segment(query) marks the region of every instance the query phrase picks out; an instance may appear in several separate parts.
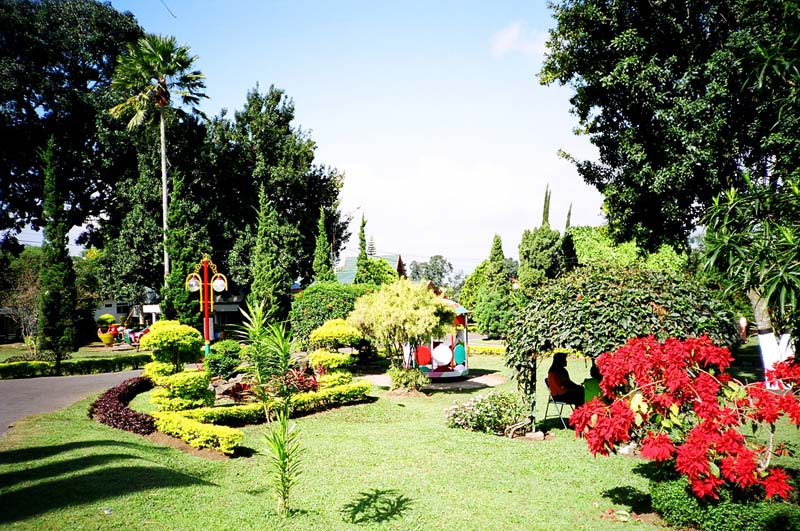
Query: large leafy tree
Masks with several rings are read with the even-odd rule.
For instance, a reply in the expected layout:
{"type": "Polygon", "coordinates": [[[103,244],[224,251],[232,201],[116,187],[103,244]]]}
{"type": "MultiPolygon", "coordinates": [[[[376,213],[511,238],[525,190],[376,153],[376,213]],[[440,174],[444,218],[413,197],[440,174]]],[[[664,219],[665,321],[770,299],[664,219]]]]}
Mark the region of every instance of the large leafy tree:
{"type": "Polygon", "coordinates": [[[87,223],[87,239],[96,244],[99,239],[90,237],[95,227],[92,221],[104,212],[114,192],[113,187],[120,174],[135,167],[135,160],[125,140],[126,135],[105,114],[111,103],[109,87],[116,58],[125,44],[136,40],[142,32],[131,13],[118,13],[109,4],[91,0],[13,0],[0,3],[0,144],[4,147],[0,152],[0,209],[0,239],[4,244],[13,245],[20,230],[29,223],[36,229],[43,227],[42,207],[44,179],[37,151],[52,137],[57,139],[61,191],[70,208],[64,213],[69,228],[87,223]]]}
{"type": "Polygon", "coordinates": [[[560,83],[573,87],[572,110],[580,122],[578,131],[588,135],[598,150],[599,160],[575,160],[579,174],[605,196],[605,209],[612,236],[620,242],[633,239],[650,251],[666,242],[679,249],[686,248],[688,237],[702,214],[719,192],[730,187],[741,188],[745,171],[755,178],[770,178],[797,166],[800,144],[795,140],[799,117],[795,109],[781,108],[788,90],[785,84],[771,81],[778,76],[767,70],[768,82],[758,86],[747,81],[758,74],[763,61],[759,49],[767,49],[780,38],[773,25],[783,16],[784,3],[759,0],[640,2],[632,0],[569,0],[552,4],[556,25],[547,44],[549,50],[540,75],[543,84],[560,83]]]}
{"type": "Polygon", "coordinates": [[[127,128],[134,128],[144,123],[154,114],[158,117],[160,136],[162,196],[162,221],[164,245],[164,278],[165,286],[169,273],[169,257],[167,248],[168,206],[167,158],[166,149],[166,114],[171,108],[173,94],[179,96],[182,105],[189,105],[194,112],[201,98],[206,96],[202,91],[205,87],[203,74],[198,70],[192,70],[197,57],[191,55],[187,45],[178,45],[174,37],[149,34],[141,38],[134,44],[127,44],[125,53],[119,56],[111,86],[116,89],[124,100],[110,109],[110,113],[116,117],[131,115],[127,128]]]}
{"type": "Polygon", "coordinates": [[[45,180],[43,214],[45,222],[41,268],[39,274],[38,346],[41,351],[52,351],[55,355],[55,371],[60,374],[60,363],[63,356],[75,350],[76,346],[75,314],[76,300],[75,275],[72,262],[67,249],[67,236],[69,228],[65,213],[65,198],[60,185],[54,152],[54,142],[51,138],[41,155],[45,180]]]}
{"type": "Polygon", "coordinates": [[[413,260],[410,266],[410,279],[415,280],[428,280],[432,282],[437,286],[443,286],[448,276],[452,274],[453,270],[452,264],[441,255],[435,255],[430,257],[428,261],[419,263],[413,260]]]}

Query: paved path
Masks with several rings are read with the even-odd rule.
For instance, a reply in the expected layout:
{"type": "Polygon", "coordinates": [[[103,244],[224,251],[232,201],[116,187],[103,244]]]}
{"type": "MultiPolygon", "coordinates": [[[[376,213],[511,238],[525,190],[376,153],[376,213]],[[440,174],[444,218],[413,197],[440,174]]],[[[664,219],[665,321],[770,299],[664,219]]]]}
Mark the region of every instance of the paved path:
{"type": "Polygon", "coordinates": [[[108,389],[115,386],[123,381],[141,375],[142,369],[112,373],[88,375],[0,380],[0,436],[6,433],[15,421],[30,415],[58,410],[67,406],[88,396],[108,389]]]}

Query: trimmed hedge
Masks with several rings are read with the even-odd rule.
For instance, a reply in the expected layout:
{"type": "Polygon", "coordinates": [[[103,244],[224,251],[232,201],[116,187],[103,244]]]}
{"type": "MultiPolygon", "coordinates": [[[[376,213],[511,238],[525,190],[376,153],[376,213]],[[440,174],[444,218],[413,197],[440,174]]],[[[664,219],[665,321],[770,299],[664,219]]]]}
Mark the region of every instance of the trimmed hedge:
{"type": "Polygon", "coordinates": [[[469,346],[469,355],[490,355],[492,356],[497,355],[501,356],[506,354],[506,348],[501,346],[469,346]]]}
{"type": "Polygon", "coordinates": [[[321,389],[349,384],[354,380],[351,372],[347,371],[336,370],[317,376],[318,388],[321,389]]]}
{"type": "Polygon", "coordinates": [[[333,319],[327,321],[321,326],[312,331],[309,339],[309,343],[312,348],[326,348],[332,350],[343,347],[357,348],[363,338],[359,330],[349,324],[343,319],[333,319]]]}
{"type": "Polygon", "coordinates": [[[330,371],[351,366],[355,361],[351,355],[345,353],[331,352],[324,350],[317,350],[310,353],[309,358],[310,363],[315,370],[322,368],[327,371],[330,371]]]}
{"type": "Polygon", "coordinates": [[[293,337],[301,346],[306,347],[312,331],[321,326],[327,321],[333,319],[346,319],[355,306],[355,302],[360,296],[378,289],[373,285],[359,284],[347,285],[334,282],[313,283],[294,300],[290,316],[291,326],[293,337]]]}
{"type": "MultiPolygon", "coordinates": [[[[293,395],[290,401],[293,416],[298,416],[366,400],[367,393],[371,390],[371,385],[368,381],[362,380],[319,390],[293,395]]],[[[251,404],[217,407],[208,407],[182,411],[177,414],[199,422],[217,424],[228,426],[240,426],[265,422],[264,409],[260,402],[251,404]]]]}
{"type": "MultiPolygon", "coordinates": [[[[141,367],[148,361],[152,359],[150,354],[133,354],[108,358],[84,358],[64,360],[61,362],[62,374],[70,375],[91,374],[110,372],[118,372],[129,369],[135,369],[141,367]]],[[[21,362],[0,363],[0,379],[23,378],[41,376],[55,376],[55,362],[45,361],[19,361],[21,362]]]]}
{"type": "Polygon", "coordinates": [[[221,451],[226,454],[232,454],[243,439],[243,435],[239,430],[225,426],[220,426],[209,424],[205,424],[193,419],[187,418],[179,413],[162,411],[153,413],[156,428],[162,432],[180,438],[195,448],[208,448],[221,451]]]}
{"type": "Polygon", "coordinates": [[[210,377],[209,372],[187,371],[167,376],[157,378],[156,382],[161,388],[155,390],[151,395],[151,403],[159,405],[162,410],[175,411],[213,405],[215,396],[213,390],[209,389],[210,377]]]}
{"type": "Polygon", "coordinates": [[[102,423],[115,428],[143,435],[147,435],[155,431],[154,419],[149,415],[131,410],[128,406],[129,402],[137,395],[150,390],[154,385],[148,377],[138,377],[127,380],[102,394],[90,407],[88,413],[90,418],[94,418],[102,423]]]}

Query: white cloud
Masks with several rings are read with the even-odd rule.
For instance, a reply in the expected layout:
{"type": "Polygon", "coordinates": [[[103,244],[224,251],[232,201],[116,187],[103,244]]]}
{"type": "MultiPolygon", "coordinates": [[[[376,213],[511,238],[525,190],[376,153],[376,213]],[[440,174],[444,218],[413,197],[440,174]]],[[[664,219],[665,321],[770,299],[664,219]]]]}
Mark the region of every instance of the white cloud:
{"type": "Polygon", "coordinates": [[[546,49],[547,33],[543,31],[526,31],[525,25],[525,21],[515,21],[493,34],[490,40],[490,45],[492,56],[496,58],[501,58],[509,54],[519,53],[535,60],[541,60],[544,56],[546,49]]]}

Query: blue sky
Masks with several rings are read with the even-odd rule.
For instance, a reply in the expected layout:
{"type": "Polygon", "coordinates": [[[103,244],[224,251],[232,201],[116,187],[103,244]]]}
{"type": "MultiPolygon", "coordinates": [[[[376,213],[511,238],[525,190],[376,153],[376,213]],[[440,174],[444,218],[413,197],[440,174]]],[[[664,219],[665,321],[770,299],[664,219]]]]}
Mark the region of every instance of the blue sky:
{"type": "MultiPolygon", "coordinates": [[[[272,84],[285,90],[296,104],[296,125],[310,132],[317,145],[317,161],[345,172],[342,210],[367,218],[367,236],[374,238],[378,253],[400,253],[408,264],[440,253],[467,274],[488,255],[495,232],[501,235],[506,256],[515,257],[523,229],[539,226],[545,185],[552,189],[550,224],[561,231],[571,202],[573,225],[601,225],[601,195],[582,181],[571,164],[557,157],[558,149],[589,159],[596,153],[587,140],[571,133],[577,122],[569,112],[569,88],[540,86],[536,76],[545,50],[544,43],[552,20],[544,2],[485,2],[265,1],[111,0],[116,9],[132,12],[147,32],[173,35],[199,56],[197,65],[207,77],[207,99],[201,107],[209,115],[241,109],[247,92],[258,84],[264,90],[272,84]]],[[[345,254],[357,252],[357,226],[354,232],[345,254]]]]}

